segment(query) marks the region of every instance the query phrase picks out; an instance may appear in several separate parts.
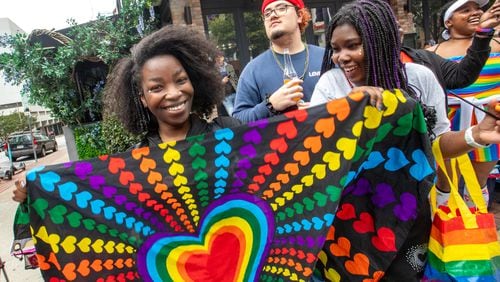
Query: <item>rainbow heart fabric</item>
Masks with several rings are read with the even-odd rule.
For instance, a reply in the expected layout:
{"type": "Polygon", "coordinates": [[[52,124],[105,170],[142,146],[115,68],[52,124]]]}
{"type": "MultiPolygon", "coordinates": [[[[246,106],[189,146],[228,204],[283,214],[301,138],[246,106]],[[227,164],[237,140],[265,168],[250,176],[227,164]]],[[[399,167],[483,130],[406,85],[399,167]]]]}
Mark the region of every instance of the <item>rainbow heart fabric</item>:
{"type": "MultiPolygon", "coordinates": [[[[118,281],[139,280],[152,281],[304,281],[310,278],[335,216],[340,217],[339,211],[358,220],[357,229],[381,236],[390,234],[391,228],[372,230],[369,216],[360,214],[343,205],[335,215],[341,194],[372,190],[374,204],[382,207],[398,202],[398,219],[410,222],[415,220],[411,197],[394,192],[391,197],[385,195],[395,187],[385,185],[396,171],[405,170],[415,179],[425,179],[434,172],[428,166],[425,124],[422,128],[420,109],[415,102],[398,91],[393,93],[386,91],[384,97],[385,111],[379,111],[369,105],[369,98],[360,93],[306,110],[295,111],[270,119],[265,119],[235,128],[227,128],[185,140],[92,159],[33,169],[27,175],[31,227],[37,250],[40,268],[45,280],[118,281]],[[377,176],[368,180],[367,172],[377,176]]],[[[374,244],[392,252],[399,245],[373,239],[374,244]]],[[[413,181],[399,180],[401,185],[414,185],[413,181]]]]}

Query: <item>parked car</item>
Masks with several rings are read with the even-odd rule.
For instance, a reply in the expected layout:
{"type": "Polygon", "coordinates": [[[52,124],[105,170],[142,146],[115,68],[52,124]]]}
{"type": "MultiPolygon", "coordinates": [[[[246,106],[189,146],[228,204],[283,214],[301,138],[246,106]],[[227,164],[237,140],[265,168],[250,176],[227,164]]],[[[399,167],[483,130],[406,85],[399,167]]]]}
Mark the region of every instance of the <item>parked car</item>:
{"type": "MultiPolygon", "coordinates": [[[[34,154],[33,149],[33,145],[34,147],[38,158],[39,157],[44,157],[49,150],[54,152],[58,150],[58,145],[55,138],[50,138],[43,134],[37,133],[24,132],[22,133],[18,133],[12,134],[8,137],[7,142],[11,152],[12,156],[12,160],[25,156],[31,156],[34,154]],[[32,137],[34,137],[33,143],[32,141],[32,137]]],[[[6,156],[9,156],[8,148],[4,148],[6,156]]]]}
{"type": "Polygon", "coordinates": [[[20,171],[26,170],[26,166],[24,162],[10,164],[10,162],[3,162],[5,163],[0,163],[0,178],[4,179],[5,180],[11,180],[14,174],[20,171]]]}

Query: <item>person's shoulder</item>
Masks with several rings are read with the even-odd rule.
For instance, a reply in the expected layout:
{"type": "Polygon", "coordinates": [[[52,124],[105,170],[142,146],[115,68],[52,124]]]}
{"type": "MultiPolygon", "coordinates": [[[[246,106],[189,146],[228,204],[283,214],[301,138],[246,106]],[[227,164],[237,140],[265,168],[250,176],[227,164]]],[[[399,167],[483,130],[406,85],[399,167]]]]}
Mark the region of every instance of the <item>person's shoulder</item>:
{"type": "Polygon", "coordinates": [[[243,124],[243,122],[235,118],[227,116],[218,116],[220,117],[216,117],[212,122],[215,127],[217,127],[214,129],[231,127],[237,126],[243,124]]]}
{"type": "Polygon", "coordinates": [[[405,63],[405,68],[408,73],[425,73],[423,74],[430,73],[432,76],[433,74],[432,70],[425,66],[420,64],[414,63],[405,63]]]}

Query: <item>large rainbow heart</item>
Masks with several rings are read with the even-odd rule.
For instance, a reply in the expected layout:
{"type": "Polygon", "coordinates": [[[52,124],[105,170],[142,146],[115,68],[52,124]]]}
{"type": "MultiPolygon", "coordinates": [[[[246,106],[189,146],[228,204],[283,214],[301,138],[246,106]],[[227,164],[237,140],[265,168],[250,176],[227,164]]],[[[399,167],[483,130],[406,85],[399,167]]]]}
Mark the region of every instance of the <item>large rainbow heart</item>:
{"type": "Polygon", "coordinates": [[[157,233],[148,238],[139,249],[137,263],[139,273],[144,281],[254,281],[258,279],[273,239],[274,231],[274,217],[270,206],[260,198],[247,194],[232,194],[224,197],[212,203],[207,209],[204,216],[200,222],[198,235],[188,234],[157,233]]]}

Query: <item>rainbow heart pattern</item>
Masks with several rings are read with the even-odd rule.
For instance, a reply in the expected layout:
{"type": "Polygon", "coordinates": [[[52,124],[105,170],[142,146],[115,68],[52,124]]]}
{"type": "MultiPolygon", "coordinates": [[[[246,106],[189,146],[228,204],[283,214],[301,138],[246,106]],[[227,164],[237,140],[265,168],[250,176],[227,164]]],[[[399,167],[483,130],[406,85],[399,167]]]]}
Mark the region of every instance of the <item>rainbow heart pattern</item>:
{"type": "Polygon", "coordinates": [[[397,90],[384,92],[386,111],[378,111],[369,105],[369,97],[359,94],[308,109],[295,111],[276,117],[189,138],[180,142],[172,142],[92,159],[33,169],[27,175],[31,230],[36,244],[38,261],[45,280],[126,281],[133,280],[162,281],[307,281],[317,267],[320,273],[330,275],[361,275],[368,278],[380,276],[383,270],[372,267],[372,253],[394,256],[400,247],[405,235],[399,228],[409,228],[419,218],[418,193],[426,189],[422,183],[434,175],[421,111],[415,102],[397,90]],[[354,251],[353,241],[360,239],[368,247],[354,251]],[[342,267],[353,272],[333,268],[333,262],[343,258],[342,267]],[[365,209],[364,205],[378,208],[382,213],[365,209]],[[381,216],[391,218],[382,224],[381,216]],[[334,246],[344,246],[344,253],[334,246]],[[360,261],[365,263],[362,268],[356,266],[360,261]],[[338,222],[346,222],[345,226],[337,226],[338,222]]]}

